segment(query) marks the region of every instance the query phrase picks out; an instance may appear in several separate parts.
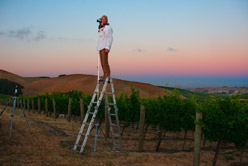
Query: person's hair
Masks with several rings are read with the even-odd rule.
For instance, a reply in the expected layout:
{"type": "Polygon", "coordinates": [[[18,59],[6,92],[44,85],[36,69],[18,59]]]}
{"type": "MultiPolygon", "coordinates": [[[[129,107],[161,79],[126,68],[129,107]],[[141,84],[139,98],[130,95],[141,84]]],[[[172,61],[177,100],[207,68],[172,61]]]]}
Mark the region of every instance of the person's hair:
{"type": "Polygon", "coordinates": [[[108,17],[105,15],[101,16],[104,17],[106,17],[107,21],[108,24],[108,17]]]}

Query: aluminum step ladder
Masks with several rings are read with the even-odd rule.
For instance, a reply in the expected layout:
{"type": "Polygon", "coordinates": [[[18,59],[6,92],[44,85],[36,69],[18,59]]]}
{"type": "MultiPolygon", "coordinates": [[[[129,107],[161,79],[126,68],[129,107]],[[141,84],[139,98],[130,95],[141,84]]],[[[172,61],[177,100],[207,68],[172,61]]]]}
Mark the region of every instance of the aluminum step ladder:
{"type": "Polygon", "coordinates": [[[97,84],[93,95],[84,119],[77,137],[76,141],[74,145],[73,150],[82,154],[85,148],[87,140],[94,125],[94,121],[98,112],[103,96],[105,96],[105,100],[107,104],[108,116],[109,120],[109,124],[112,140],[112,150],[115,151],[122,151],[122,146],[120,130],[118,115],[118,108],[117,108],[115,96],[113,82],[111,77],[110,76],[106,78],[105,83],[104,80],[100,79],[97,84]],[[97,94],[99,94],[99,88],[101,83],[104,83],[101,91],[100,96],[96,102],[96,98],[97,94]],[[108,95],[112,95],[113,100],[113,104],[108,101],[108,95]],[[111,86],[111,91],[113,92],[107,92],[107,85],[110,84],[111,86]],[[94,104],[96,104],[94,107],[94,111],[91,111],[91,109],[94,104]],[[90,121],[88,124],[88,119],[90,119],[90,121]],[[116,138],[118,138],[118,141],[116,141],[116,138]],[[110,109],[114,107],[114,109],[110,109]]]}

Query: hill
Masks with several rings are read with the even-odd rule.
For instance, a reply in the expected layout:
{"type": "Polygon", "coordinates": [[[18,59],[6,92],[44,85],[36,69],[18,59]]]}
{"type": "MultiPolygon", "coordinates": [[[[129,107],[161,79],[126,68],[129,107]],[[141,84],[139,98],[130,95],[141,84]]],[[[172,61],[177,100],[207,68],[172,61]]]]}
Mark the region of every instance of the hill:
{"type": "Polygon", "coordinates": [[[226,94],[230,95],[241,94],[247,94],[248,92],[248,87],[231,87],[224,86],[220,87],[209,87],[201,88],[191,89],[192,92],[199,92],[209,94],[226,94]]]}
{"type": "MultiPolygon", "coordinates": [[[[76,74],[66,75],[59,77],[51,77],[53,78],[45,77],[23,77],[0,69],[0,78],[8,79],[8,80],[19,83],[24,86],[23,93],[25,95],[35,95],[44,93],[59,92],[57,91],[63,92],[67,92],[73,90],[78,90],[84,93],[88,94],[92,94],[96,86],[97,80],[97,76],[93,75],[81,74],[76,74]]],[[[164,95],[165,89],[163,88],[146,83],[136,82],[118,79],[113,78],[114,85],[115,91],[116,96],[119,96],[123,91],[127,93],[128,96],[131,92],[131,86],[139,90],[141,97],[155,97],[158,95],[164,95]]]]}

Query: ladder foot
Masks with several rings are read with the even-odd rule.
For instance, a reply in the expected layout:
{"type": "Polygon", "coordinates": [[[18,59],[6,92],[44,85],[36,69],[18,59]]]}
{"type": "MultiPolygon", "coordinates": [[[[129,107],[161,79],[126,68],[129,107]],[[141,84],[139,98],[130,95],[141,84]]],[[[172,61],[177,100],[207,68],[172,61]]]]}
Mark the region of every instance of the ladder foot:
{"type": "Polygon", "coordinates": [[[83,154],[83,152],[81,152],[78,150],[73,149],[71,150],[80,154],[83,154]]]}

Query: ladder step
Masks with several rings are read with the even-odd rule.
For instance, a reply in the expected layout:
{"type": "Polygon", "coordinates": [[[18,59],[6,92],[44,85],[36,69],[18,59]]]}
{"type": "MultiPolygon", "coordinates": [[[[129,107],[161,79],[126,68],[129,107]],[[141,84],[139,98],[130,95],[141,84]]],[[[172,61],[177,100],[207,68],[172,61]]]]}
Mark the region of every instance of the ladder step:
{"type": "Polygon", "coordinates": [[[91,102],[96,104],[98,103],[96,102],[91,102]]]}
{"type": "Polygon", "coordinates": [[[78,150],[73,149],[73,151],[77,152],[78,153],[83,154],[78,150]]]}
{"type": "Polygon", "coordinates": [[[85,136],[85,134],[81,133],[77,134],[80,135],[85,136]]]}
{"type": "Polygon", "coordinates": [[[116,114],[109,114],[112,116],[116,116],[116,114]]]}
{"type": "Polygon", "coordinates": [[[114,142],[114,146],[122,146],[119,144],[115,144],[114,142]]]}
{"type": "Polygon", "coordinates": [[[89,112],[89,114],[94,114],[94,112],[89,112]]]}
{"type": "Polygon", "coordinates": [[[88,122],[82,124],[88,125],[91,123],[86,123],[88,122]]]}
{"type": "Polygon", "coordinates": [[[118,134],[113,134],[115,133],[111,134],[116,137],[120,137],[119,136],[118,134]]]}
{"type": "Polygon", "coordinates": [[[111,124],[111,126],[116,126],[117,128],[117,125],[115,124],[111,124]]]}
{"type": "Polygon", "coordinates": [[[77,144],[74,145],[80,147],[83,145],[77,144]]]}
{"type": "Polygon", "coordinates": [[[116,105],[113,103],[108,103],[108,105],[116,105]]]}
{"type": "Polygon", "coordinates": [[[105,94],[113,94],[115,93],[109,92],[105,92],[105,94]]]}

